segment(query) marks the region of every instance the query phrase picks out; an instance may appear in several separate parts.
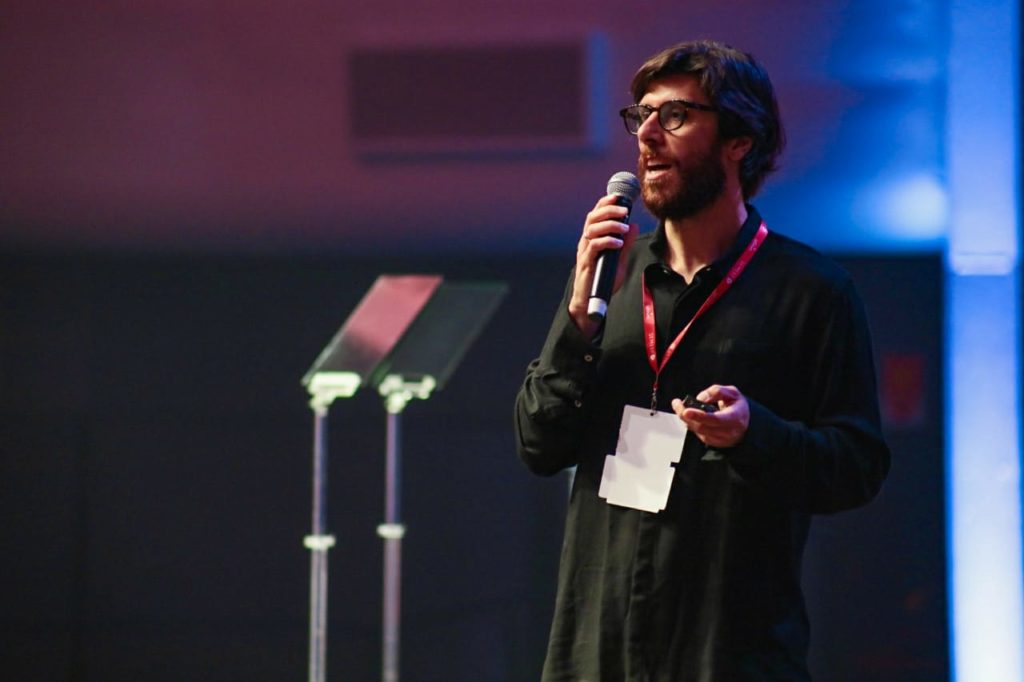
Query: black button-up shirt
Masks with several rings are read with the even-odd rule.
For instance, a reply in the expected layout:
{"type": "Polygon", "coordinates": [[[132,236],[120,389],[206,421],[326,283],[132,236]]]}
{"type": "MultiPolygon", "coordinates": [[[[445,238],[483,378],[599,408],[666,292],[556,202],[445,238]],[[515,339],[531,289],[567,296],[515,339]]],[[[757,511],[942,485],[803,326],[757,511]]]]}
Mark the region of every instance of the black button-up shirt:
{"type": "Polygon", "coordinates": [[[694,323],[659,378],[661,409],[673,398],[696,394],[713,383],[735,385],[750,402],[750,424],[742,443],[718,453],[688,435],[674,477],[666,510],[652,513],[611,505],[597,495],[606,455],[614,454],[624,405],[649,406],[654,375],[644,350],[640,274],[645,271],[655,302],[659,358],[750,242],[762,219],[752,207],[731,250],[687,282],[666,267],[663,228],[639,237],[625,263],[626,281],[610,302],[605,325],[596,343],[586,341],[567,313],[572,277],[539,358],[530,364],[516,403],[516,432],[519,455],[530,469],[544,475],[577,466],[566,525],[556,606],[543,678],[547,682],[726,682],[808,680],[806,657],[809,630],[800,585],[800,564],[811,513],[832,512],[865,504],[877,493],[889,469],[889,452],[880,435],[873,359],[863,307],[846,272],[810,248],[772,232],[729,292],[694,323]]]}

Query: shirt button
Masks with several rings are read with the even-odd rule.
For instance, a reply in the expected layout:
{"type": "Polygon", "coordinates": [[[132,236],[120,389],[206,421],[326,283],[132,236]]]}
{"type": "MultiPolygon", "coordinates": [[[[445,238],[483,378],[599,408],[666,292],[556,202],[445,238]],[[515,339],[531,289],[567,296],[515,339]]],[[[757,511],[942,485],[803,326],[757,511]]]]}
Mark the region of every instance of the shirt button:
{"type": "Polygon", "coordinates": [[[585,354],[584,356],[584,360],[589,363],[593,361],[593,356],[590,354],[585,354]]]}

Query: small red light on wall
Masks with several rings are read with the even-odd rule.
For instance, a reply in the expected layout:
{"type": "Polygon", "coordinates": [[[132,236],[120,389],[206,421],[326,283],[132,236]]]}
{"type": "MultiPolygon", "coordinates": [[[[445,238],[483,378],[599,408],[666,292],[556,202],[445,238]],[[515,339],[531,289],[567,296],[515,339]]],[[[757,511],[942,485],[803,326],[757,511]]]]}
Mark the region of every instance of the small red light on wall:
{"type": "Polygon", "coordinates": [[[912,427],[924,425],[926,416],[925,403],[925,360],[921,353],[886,353],[882,355],[880,395],[883,422],[888,426],[901,427],[912,427]]]}

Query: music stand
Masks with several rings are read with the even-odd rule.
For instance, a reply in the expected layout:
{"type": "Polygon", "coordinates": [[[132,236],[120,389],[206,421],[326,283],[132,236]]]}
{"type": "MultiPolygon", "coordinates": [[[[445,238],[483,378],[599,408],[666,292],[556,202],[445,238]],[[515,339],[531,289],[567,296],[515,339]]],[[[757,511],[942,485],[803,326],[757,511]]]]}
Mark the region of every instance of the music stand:
{"type": "Polygon", "coordinates": [[[398,682],[399,656],[401,544],[405,531],[400,515],[400,414],[412,399],[428,399],[434,390],[441,390],[508,290],[504,283],[447,283],[437,276],[381,276],[302,380],[312,396],[310,403],[316,415],[314,430],[314,466],[313,531],[304,542],[312,552],[310,634],[310,682],[324,682],[326,651],[326,619],[327,551],[334,543],[334,537],[325,534],[325,505],[326,437],[324,426],[328,406],[337,397],[350,397],[361,384],[373,385],[384,399],[387,418],[385,517],[377,530],[384,543],[384,590],[382,648],[382,681],[398,682]]]}
{"type": "Polygon", "coordinates": [[[407,276],[379,276],[331,341],[322,351],[302,380],[311,397],[309,403],[314,413],[312,519],[312,531],[304,539],[304,546],[311,551],[309,650],[309,682],[325,682],[327,635],[327,552],[335,543],[335,537],[326,533],[327,436],[326,431],[328,409],[335,399],[351,397],[391,351],[441,283],[442,277],[435,275],[411,275],[407,276]]]}
{"type": "Polygon", "coordinates": [[[505,284],[493,283],[458,284],[442,283],[391,354],[374,373],[374,381],[384,401],[387,414],[386,481],[385,490],[385,521],[378,526],[378,535],[384,540],[384,581],[382,682],[398,682],[399,670],[401,541],[406,530],[400,519],[400,415],[411,399],[428,399],[432,392],[442,388],[507,291],[505,284]]]}

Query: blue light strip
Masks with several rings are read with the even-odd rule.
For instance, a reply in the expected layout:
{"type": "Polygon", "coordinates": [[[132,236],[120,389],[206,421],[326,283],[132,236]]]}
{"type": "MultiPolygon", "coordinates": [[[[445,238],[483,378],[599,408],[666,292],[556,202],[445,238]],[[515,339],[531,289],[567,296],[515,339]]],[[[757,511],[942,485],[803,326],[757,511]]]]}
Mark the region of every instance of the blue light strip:
{"type": "Polygon", "coordinates": [[[947,402],[949,434],[947,440],[947,506],[952,676],[956,682],[1024,682],[1024,576],[1022,572],[1020,346],[1019,225],[1019,10],[1016,0],[951,0],[950,50],[948,67],[947,144],[951,217],[947,277],[947,402]]]}
{"type": "Polygon", "coordinates": [[[948,280],[950,410],[948,530],[954,678],[957,682],[1024,681],[1022,626],[1020,480],[1019,378],[1018,289],[1015,275],[965,276],[952,274],[948,280]]]}

